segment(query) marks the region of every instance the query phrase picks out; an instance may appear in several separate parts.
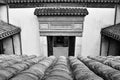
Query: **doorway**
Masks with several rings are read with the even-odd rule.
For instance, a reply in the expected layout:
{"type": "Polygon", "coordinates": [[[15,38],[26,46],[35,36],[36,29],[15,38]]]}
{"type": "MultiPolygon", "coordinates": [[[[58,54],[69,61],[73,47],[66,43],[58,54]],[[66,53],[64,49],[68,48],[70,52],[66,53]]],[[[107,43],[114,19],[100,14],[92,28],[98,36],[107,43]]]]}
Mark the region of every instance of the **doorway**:
{"type": "Polygon", "coordinates": [[[53,55],[57,57],[62,56],[63,56],[67,57],[68,55],[68,51],[69,43],[68,45],[69,41],[69,37],[61,36],[57,36],[53,37],[53,55]]]}
{"type": "Polygon", "coordinates": [[[62,56],[68,57],[69,56],[74,56],[75,48],[75,36],[47,36],[48,50],[48,56],[53,55],[57,57],[62,56]]]}

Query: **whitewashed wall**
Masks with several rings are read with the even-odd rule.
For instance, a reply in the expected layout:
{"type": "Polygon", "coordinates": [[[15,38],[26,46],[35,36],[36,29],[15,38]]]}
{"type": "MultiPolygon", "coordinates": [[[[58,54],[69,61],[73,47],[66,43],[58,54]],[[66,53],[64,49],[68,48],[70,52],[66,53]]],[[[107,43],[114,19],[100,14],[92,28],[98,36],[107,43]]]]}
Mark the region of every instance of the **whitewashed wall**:
{"type": "Polygon", "coordinates": [[[7,22],[7,9],[6,5],[2,5],[1,7],[0,5],[0,20],[2,20],[6,22],[7,22]]]}
{"type": "Polygon", "coordinates": [[[14,44],[13,42],[15,53],[17,55],[21,55],[22,51],[21,53],[20,41],[20,36],[21,35],[17,34],[13,36],[13,40],[14,44]]]}
{"type": "Polygon", "coordinates": [[[81,56],[82,48],[82,37],[76,37],[75,44],[75,56],[81,56]]]}
{"type": "MultiPolygon", "coordinates": [[[[114,20],[114,15],[115,9],[108,8],[110,9],[102,8],[88,8],[89,14],[89,15],[85,17],[84,28],[83,35],[82,39],[77,37],[76,40],[77,44],[76,46],[76,50],[75,54],[78,55],[86,56],[91,55],[95,55],[93,56],[99,55],[100,43],[100,31],[102,27],[105,27],[113,24],[114,20]],[[82,49],[80,49],[81,47],[81,43],[82,45],[82,49]]],[[[23,54],[24,54],[33,55],[31,54],[40,55],[47,55],[47,45],[46,38],[44,37],[40,37],[39,34],[39,26],[37,18],[34,14],[34,8],[24,8],[20,9],[11,9],[9,10],[10,14],[10,23],[21,27],[22,31],[21,33],[22,41],[23,54]]]]}
{"type": "Polygon", "coordinates": [[[40,52],[40,43],[39,36],[40,38],[39,34],[39,30],[38,21],[36,16],[34,16],[34,9],[30,8],[26,8],[22,9],[10,9],[9,11],[10,15],[9,13],[10,19],[10,23],[20,27],[22,31],[21,30],[21,34],[22,46],[23,54],[31,55],[35,54],[33,55],[41,55],[40,52]]]}
{"type": "Polygon", "coordinates": [[[89,14],[90,15],[86,16],[84,24],[84,29],[82,41],[82,51],[81,55],[86,56],[90,55],[91,56],[95,56],[99,55],[100,49],[100,36],[101,38],[100,32],[101,28],[106,27],[110,25],[113,25],[114,23],[114,19],[115,11],[114,7],[113,9],[109,8],[100,8],[102,9],[98,8],[88,8],[89,14]]]}
{"type": "Polygon", "coordinates": [[[116,20],[116,24],[119,23],[120,23],[120,5],[117,5],[117,9],[116,20]]]}
{"type": "Polygon", "coordinates": [[[39,50],[40,48],[40,53],[45,56],[48,56],[48,52],[47,49],[48,51],[47,46],[47,37],[43,36],[40,36],[40,45],[39,50]]]}

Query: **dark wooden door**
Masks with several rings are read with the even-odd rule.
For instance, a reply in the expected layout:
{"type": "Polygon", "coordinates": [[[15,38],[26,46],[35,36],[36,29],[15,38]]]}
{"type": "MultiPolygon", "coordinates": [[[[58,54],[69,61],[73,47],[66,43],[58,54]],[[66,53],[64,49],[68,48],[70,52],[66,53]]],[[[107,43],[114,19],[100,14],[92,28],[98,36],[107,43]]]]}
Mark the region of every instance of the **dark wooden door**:
{"type": "Polygon", "coordinates": [[[0,54],[4,54],[3,43],[2,39],[1,41],[0,39],[0,54]]]}
{"type": "Polygon", "coordinates": [[[47,44],[48,48],[48,56],[54,55],[53,54],[53,37],[51,36],[47,36],[47,42],[48,46],[47,44]]]}
{"type": "Polygon", "coordinates": [[[75,52],[75,36],[70,36],[69,39],[69,55],[67,56],[74,56],[75,52]]]}

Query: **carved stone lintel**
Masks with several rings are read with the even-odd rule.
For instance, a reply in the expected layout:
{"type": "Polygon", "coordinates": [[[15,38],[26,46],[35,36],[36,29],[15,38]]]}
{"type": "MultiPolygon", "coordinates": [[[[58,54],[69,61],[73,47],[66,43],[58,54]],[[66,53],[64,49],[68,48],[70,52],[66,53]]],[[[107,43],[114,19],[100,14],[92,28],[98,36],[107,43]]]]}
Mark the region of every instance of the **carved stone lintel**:
{"type": "Polygon", "coordinates": [[[82,31],[72,31],[74,30],[70,31],[71,30],[67,31],[54,31],[50,30],[52,31],[40,31],[40,36],[75,36],[82,37],[82,31]]]}

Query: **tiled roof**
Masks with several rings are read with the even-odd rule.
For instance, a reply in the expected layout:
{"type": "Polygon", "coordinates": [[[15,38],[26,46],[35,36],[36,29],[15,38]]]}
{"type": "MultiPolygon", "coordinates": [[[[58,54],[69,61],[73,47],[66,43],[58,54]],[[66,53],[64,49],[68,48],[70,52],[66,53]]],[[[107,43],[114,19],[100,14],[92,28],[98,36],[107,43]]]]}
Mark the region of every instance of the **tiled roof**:
{"type": "Polygon", "coordinates": [[[40,2],[44,3],[45,2],[79,2],[90,3],[88,2],[93,3],[119,3],[120,1],[118,0],[8,0],[8,3],[31,3],[36,2],[34,3],[40,2]]]}
{"type": "Polygon", "coordinates": [[[106,36],[110,37],[116,40],[119,40],[120,42],[120,23],[115,25],[114,25],[104,28],[101,30],[101,34],[105,35],[106,36]]]}
{"type": "Polygon", "coordinates": [[[48,7],[39,7],[41,8],[36,8],[34,14],[37,16],[64,16],[62,15],[67,16],[83,16],[88,15],[88,12],[86,8],[74,7],[71,8],[67,7],[56,8],[58,7],[55,8],[51,7],[52,8],[48,7]]]}
{"type": "Polygon", "coordinates": [[[5,0],[0,0],[0,4],[5,4],[6,3],[5,0]]]}
{"type": "Polygon", "coordinates": [[[0,21],[0,39],[2,39],[10,36],[18,33],[22,30],[21,29],[17,27],[10,24],[6,23],[2,21],[0,21]]]}
{"type": "Polygon", "coordinates": [[[119,68],[120,70],[120,64],[119,59],[120,61],[120,56],[107,56],[109,57],[103,56],[89,57],[87,58],[79,56],[77,57],[70,56],[68,57],[62,56],[56,57],[53,55],[49,57],[40,56],[36,57],[33,54],[33,58],[32,56],[16,55],[0,55],[0,68],[1,66],[0,73],[1,77],[0,75],[1,80],[120,80],[120,73],[119,68]]]}

